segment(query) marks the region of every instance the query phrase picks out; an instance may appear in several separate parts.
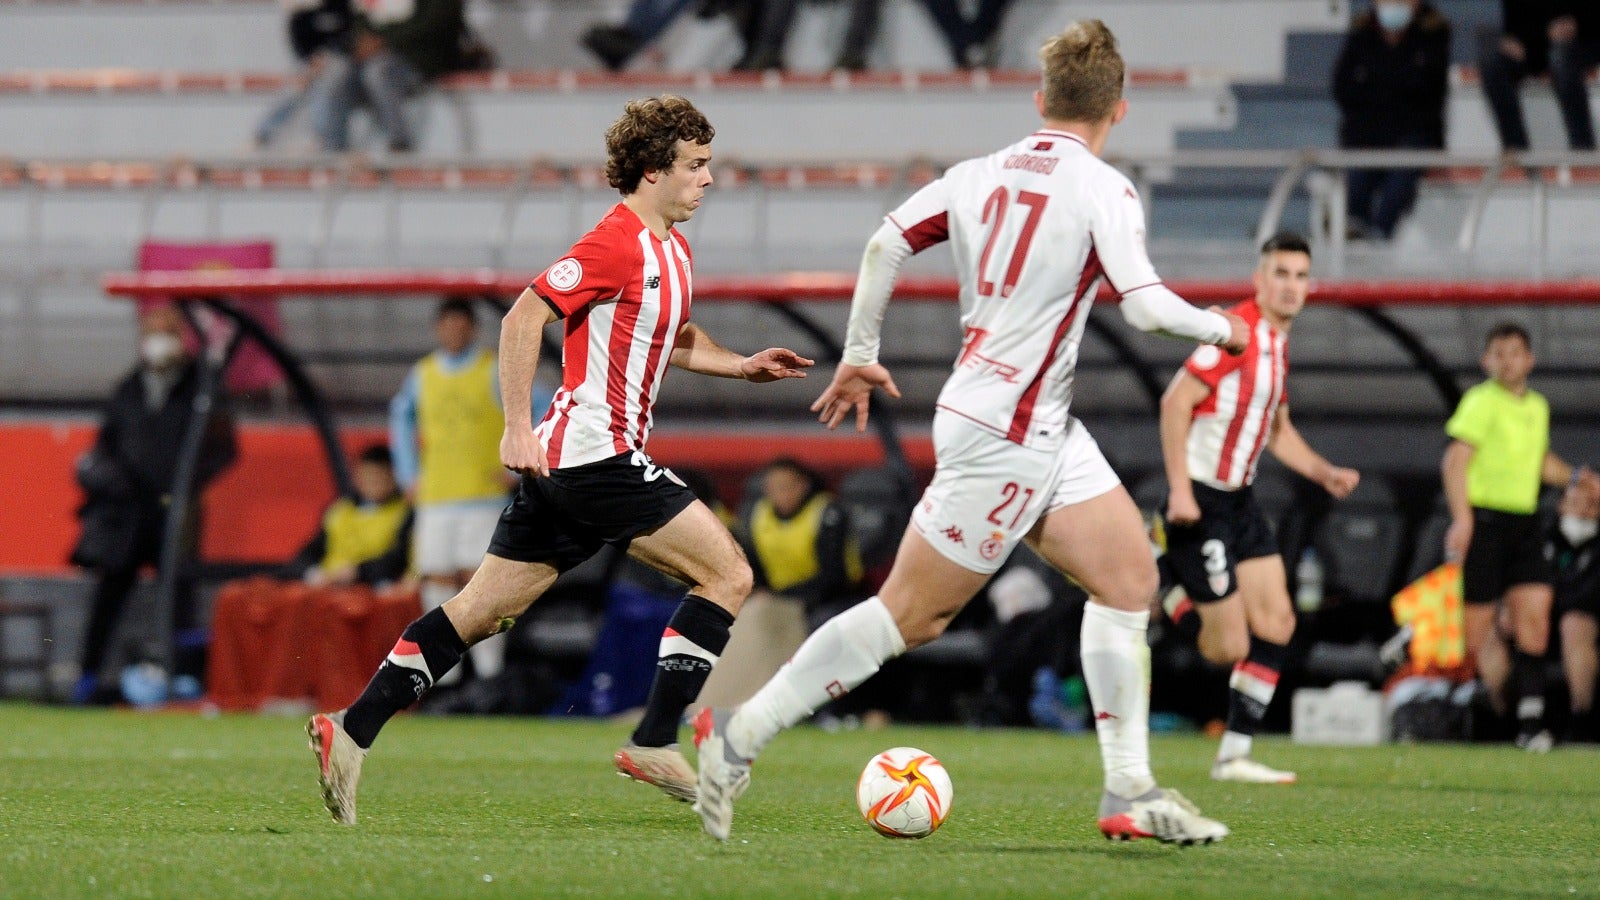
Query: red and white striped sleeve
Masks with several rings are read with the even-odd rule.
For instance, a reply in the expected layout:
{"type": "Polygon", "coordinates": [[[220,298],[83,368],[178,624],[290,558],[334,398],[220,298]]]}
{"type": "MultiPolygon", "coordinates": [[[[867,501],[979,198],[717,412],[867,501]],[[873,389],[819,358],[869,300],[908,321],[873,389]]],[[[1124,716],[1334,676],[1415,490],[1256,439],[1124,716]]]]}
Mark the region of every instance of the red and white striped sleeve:
{"type": "Polygon", "coordinates": [[[628,241],[617,229],[597,228],[580,239],[563,258],[550,266],[532,281],[530,288],[562,317],[567,317],[591,304],[615,301],[630,280],[641,270],[641,251],[636,241],[628,241]]]}

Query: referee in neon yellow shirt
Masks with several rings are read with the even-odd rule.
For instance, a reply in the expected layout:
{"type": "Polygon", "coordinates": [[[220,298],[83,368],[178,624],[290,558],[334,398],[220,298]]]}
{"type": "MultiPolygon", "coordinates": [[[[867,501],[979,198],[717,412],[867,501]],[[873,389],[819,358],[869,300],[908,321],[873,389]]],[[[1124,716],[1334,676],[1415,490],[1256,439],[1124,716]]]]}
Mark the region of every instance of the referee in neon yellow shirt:
{"type": "Polygon", "coordinates": [[[1549,450],[1549,407],[1546,399],[1527,385],[1535,360],[1528,333],[1519,324],[1504,322],[1489,330],[1481,363],[1489,379],[1467,391],[1445,429],[1452,439],[1442,459],[1442,479],[1452,521],[1444,542],[1447,558],[1462,561],[1466,645],[1496,709],[1505,714],[1507,683],[1516,672],[1518,745],[1538,753],[1549,750],[1553,740],[1544,726],[1544,666],[1553,593],[1537,510],[1541,484],[1562,485],[1578,478],[1595,478],[1587,469],[1576,470],[1549,450]],[[1505,606],[1505,637],[1494,626],[1500,603],[1505,606]]]}

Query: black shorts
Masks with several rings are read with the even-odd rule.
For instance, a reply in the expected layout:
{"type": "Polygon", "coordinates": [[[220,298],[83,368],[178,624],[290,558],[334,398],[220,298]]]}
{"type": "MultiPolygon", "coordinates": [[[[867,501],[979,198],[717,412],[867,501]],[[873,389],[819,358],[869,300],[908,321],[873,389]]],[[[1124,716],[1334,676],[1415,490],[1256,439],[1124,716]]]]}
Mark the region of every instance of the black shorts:
{"type": "Polygon", "coordinates": [[[524,476],[513,500],[503,512],[487,551],[493,555],[520,562],[550,562],[563,572],[590,558],[607,543],[625,548],[634,537],[668,522],[696,500],[695,495],[668,468],[654,464],[645,454],[630,452],[585,465],[553,470],[546,478],[524,476]]]}
{"type": "Polygon", "coordinates": [[[1165,559],[1173,576],[1195,603],[1217,602],[1237,592],[1236,566],[1241,561],[1278,554],[1279,550],[1272,532],[1248,485],[1233,492],[1221,490],[1192,481],[1193,492],[1201,513],[1200,522],[1189,526],[1166,525],[1167,549],[1165,559]]]}
{"type": "Polygon", "coordinates": [[[1550,565],[1545,558],[1539,515],[1535,514],[1516,514],[1474,507],[1472,537],[1463,562],[1463,601],[1468,604],[1497,603],[1511,586],[1521,584],[1551,584],[1550,565]]]}
{"type": "Polygon", "coordinates": [[[1553,621],[1568,612],[1579,612],[1600,619],[1600,541],[1589,541],[1566,560],[1553,560],[1554,604],[1553,621]]]}

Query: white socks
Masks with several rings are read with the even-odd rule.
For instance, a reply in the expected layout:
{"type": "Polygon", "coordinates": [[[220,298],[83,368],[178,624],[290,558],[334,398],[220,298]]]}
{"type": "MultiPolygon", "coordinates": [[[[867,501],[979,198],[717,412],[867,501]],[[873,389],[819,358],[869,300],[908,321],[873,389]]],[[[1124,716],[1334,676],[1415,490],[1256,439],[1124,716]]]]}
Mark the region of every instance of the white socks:
{"type": "Polygon", "coordinates": [[[780,670],[754,696],[737,709],[727,726],[727,737],[735,753],[752,760],[778,733],[800,722],[830,700],[844,695],[876,673],[886,661],[906,651],[905,643],[890,612],[878,597],[873,597],[830,619],[810,636],[780,670]]]}
{"type": "Polygon", "coordinates": [[[1149,611],[1125,612],[1092,601],[1086,604],[1081,632],[1080,651],[1083,674],[1095,716],[1095,722],[1105,773],[1107,791],[1124,798],[1138,797],[1156,786],[1149,764],[1148,717],[1150,682],[1150,652],[1146,636],[1149,611]]]}

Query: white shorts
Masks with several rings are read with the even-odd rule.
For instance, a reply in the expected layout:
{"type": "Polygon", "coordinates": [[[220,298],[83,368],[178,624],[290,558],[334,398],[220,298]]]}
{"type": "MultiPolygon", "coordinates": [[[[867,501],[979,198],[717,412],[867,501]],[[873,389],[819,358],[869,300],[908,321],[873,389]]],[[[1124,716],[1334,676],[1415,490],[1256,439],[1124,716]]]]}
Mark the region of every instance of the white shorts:
{"type": "Polygon", "coordinates": [[[453,574],[460,571],[475,571],[479,566],[493,536],[504,505],[498,501],[483,501],[420,505],[416,508],[413,532],[413,558],[415,571],[421,575],[453,574]]]}
{"type": "Polygon", "coordinates": [[[1045,513],[1097,497],[1121,484],[1082,422],[1072,419],[1063,446],[1054,453],[1026,448],[955,415],[940,410],[934,418],[933,435],[937,465],[935,475],[912,515],[912,524],[938,552],[967,570],[988,575],[996,571],[1045,513]]]}

